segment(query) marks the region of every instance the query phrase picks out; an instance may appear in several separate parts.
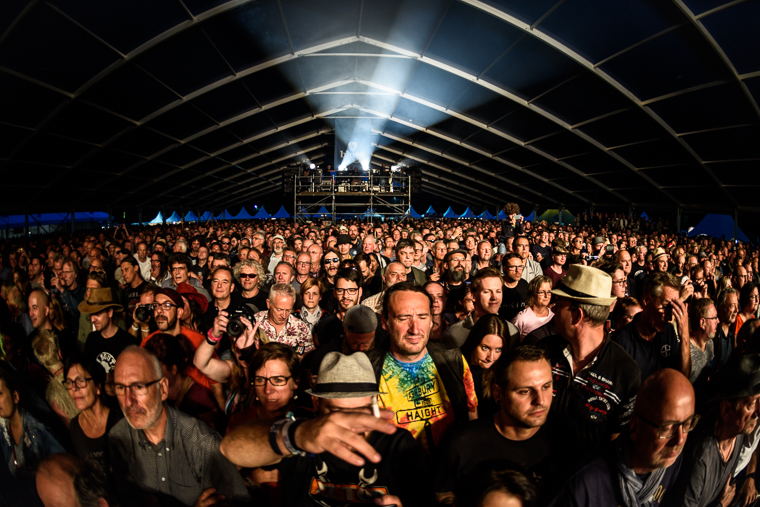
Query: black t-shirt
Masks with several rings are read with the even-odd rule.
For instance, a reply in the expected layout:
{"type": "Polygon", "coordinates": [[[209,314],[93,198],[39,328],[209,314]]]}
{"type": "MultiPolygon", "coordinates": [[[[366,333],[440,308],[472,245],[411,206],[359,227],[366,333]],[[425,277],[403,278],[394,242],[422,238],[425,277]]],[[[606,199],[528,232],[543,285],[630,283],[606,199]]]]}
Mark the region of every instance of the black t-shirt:
{"type": "Polygon", "coordinates": [[[456,491],[464,487],[469,475],[476,470],[481,471],[481,465],[488,466],[489,462],[497,463],[506,460],[513,463],[535,481],[541,491],[553,489],[548,483],[557,477],[559,467],[567,469],[571,453],[568,440],[563,434],[559,423],[551,417],[531,438],[521,441],[510,440],[499,433],[491,416],[468,423],[462,430],[451,439],[438,465],[435,488],[437,492],[456,491]]]}
{"type": "Polygon", "coordinates": [[[391,435],[376,432],[371,434],[367,441],[383,458],[380,463],[374,464],[366,460],[364,467],[354,466],[328,453],[311,456],[295,456],[284,458],[279,464],[264,469],[276,469],[280,471],[281,504],[290,507],[334,506],[342,507],[354,504],[372,504],[372,499],[386,494],[398,496],[404,506],[424,506],[433,504],[432,484],[424,452],[421,446],[408,431],[400,429],[391,435]]]}
{"type": "Polygon", "coordinates": [[[573,376],[572,370],[567,354],[568,342],[558,334],[541,340],[540,345],[546,349],[552,366],[553,386],[553,398],[551,412],[564,415],[566,437],[579,442],[589,460],[598,457],[613,434],[621,433],[628,425],[638,389],[641,383],[640,371],[634,360],[615,342],[606,336],[601,349],[590,364],[573,376]]]}
{"type": "Polygon", "coordinates": [[[133,323],[133,314],[136,307],[139,303],[140,295],[147,284],[144,280],[141,284],[133,288],[130,284],[125,288],[123,292],[122,302],[125,309],[126,317],[126,325],[130,327],[133,323]]]}
{"type": "Polygon", "coordinates": [[[681,371],[681,344],[672,325],[667,324],[663,332],[658,332],[650,342],[642,338],[638,330],[637,323],[642,316],[639,312],[629,324],[623,327],[613,335],[612,339],[617,343],[632,357],[639,367],[643,380],[653,373],[663,368],[671,368],[681,371]]]}
{"type": "Polygon", "coordinates": [[[268,293],[265,289],[260,288],[257,294],[250,298],[246,298],[241,295],[241,300],[246,304],[255,306],[258,311],[263,311],[268,309],[267,305],[268,293]]]}
{"type": "Polygon", "coordinates": [[[73,444],[78,456],[85,460],[92,460],[100,464],[105,472],[110,475],[110,466],[108,436],[109,431],[124,417],[120,410],[111,408],[107,419],[106,428],[104,434],[96,438],[90,438],[86,436],[79,423],[79,415],[72,419],[70,425],[70,433],[73,444]]]}
{"type": "Polygon", "coordinates": [[[443,285],[446,292],[447,298],[446,312],[454,313],[458,303],[462,301],[465,295],[468,282],[464,282],[458,285],[453,285],[445,281],[443,285]]]}
{"type": "Polygon", "coordinates": [[[549,259],[551,255],[551,248],[549,245],[545,246],[542,246],[538,244],[534,244],[531,249],[535,260],[537,260],[537,256],[540,254],[542,259],[549,259]]]}
{"type": "Polygon", "coordinates": [[[365,281],[362,287],[362,295],[361,297],[362,301],[382,291],[383,289],[382,278],[378,272],[375,276],[365,281]]]}
{"type": "Polygon", "coordinates": [[[109,338],[103,338],[101,331],[94,331],[89,334],[85,343],[84,352],[85,357],[95,360],[99,364],[103,367],[106,373],[109,373],[115,365],[116,360],[119,354],[127,347],[131,345],[139,345],[139,340],[122,329],[118,328],[116,334],[109,338]]]}
{"type": "Polygon", "coordinates": [[[515,288],[510,288],[505,285],[502,292],[502,303],[498,313],[501,318],[507,321],[511,321],[517,314],[525,308],[525,303],[527,299],[528,289],[529,283],[523,279],[520,279],[515,288]]]}

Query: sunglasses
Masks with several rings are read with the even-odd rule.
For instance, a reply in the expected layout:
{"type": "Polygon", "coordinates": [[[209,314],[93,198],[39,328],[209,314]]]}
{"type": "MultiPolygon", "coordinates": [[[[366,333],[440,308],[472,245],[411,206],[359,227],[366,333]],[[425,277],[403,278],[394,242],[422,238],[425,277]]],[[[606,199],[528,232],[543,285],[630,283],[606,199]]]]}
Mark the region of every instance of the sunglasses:
{"type": "Polygon", "coordinates": [[[258,277],[258,275],[257,274],[253,274],[241,273],[239,276],[240,279],[254,279],[258,277]]]}
{"type": "Polygon", "coordinates": [[[325,265],[326,264],[338,263],[341,261],[337,258],[333,258],[329,259],[326,259],[323,261],[325,265]]]}

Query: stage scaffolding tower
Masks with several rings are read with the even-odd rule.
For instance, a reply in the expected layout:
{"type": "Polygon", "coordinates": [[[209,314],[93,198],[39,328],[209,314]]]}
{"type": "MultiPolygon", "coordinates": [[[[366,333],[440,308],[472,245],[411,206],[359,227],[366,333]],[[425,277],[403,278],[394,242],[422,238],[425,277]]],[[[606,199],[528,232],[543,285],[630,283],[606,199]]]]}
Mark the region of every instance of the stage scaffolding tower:
{"type": "Polygon", "coordinates": [[[331,218],[334,222],[342,218],[360,218],[365,221],[394,219],[400,221],[407,216],[411,203],[411,176],[394,174],[382,177],[367,171],[359,175],[343,175],[339,173],[335,176],[318,174],[297,176],[295,183],[294,216],[296,220],[303,222],[313,216],[321,218],[331,218]],[[327,211],[327,215],[318,215],[319,210],[324,206],[327,211]]]}

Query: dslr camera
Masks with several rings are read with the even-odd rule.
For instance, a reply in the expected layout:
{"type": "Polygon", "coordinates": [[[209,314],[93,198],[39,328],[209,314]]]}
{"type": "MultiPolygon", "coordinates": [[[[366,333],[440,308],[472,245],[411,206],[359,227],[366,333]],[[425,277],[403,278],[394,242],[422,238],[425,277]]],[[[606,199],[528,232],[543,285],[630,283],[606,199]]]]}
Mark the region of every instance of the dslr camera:
{"type": "Polygon", "coordinates": [[[227,309],[228,316],[227,333],[230,338],[236,338],[243,334],[246,328],[239,318],[244,317],[252,323],[254,322],[254,312],[248,305],[242,305],[233,309],[227,309]]]}
{"type": "Polygon", "coordinates": [[[154,313],[154,307],[153,303],[148,305],[142,305],[137,307],[135,311],[135,317],[137,321],[143,322],[147,322],[154,313]]]}

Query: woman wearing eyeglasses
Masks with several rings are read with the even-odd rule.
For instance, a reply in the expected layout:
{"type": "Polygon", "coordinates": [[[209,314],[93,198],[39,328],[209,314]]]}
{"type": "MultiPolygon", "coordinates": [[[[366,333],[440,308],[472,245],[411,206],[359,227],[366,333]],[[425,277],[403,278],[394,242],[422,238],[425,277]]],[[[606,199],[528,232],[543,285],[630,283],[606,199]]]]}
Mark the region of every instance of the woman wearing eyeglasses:
{"type": "Polygon", "coordinates": [[[528,295],[525,309],[518,313],[512,322],[519,330],[521,342],[530,332],[540,327],[553,318],[554,314],[549,307],[551,300],[552,279],[546,276],[537,276],[529,283],[528,290],[528,295]]]}
{"type": "Polygon", "coordinates": [[[106,375],[104,369],[96,362],[83,356],[74,356],[68,360],[64,372],[64,384],[80,413],[72,419],[69,427],[70,435],[79,458],[94,460],[102,465],[105,471],[110,470],[109,449],[107,435],[111,428],[123,418],[121,410],[109,408],[104,402],[106,375]]]}

